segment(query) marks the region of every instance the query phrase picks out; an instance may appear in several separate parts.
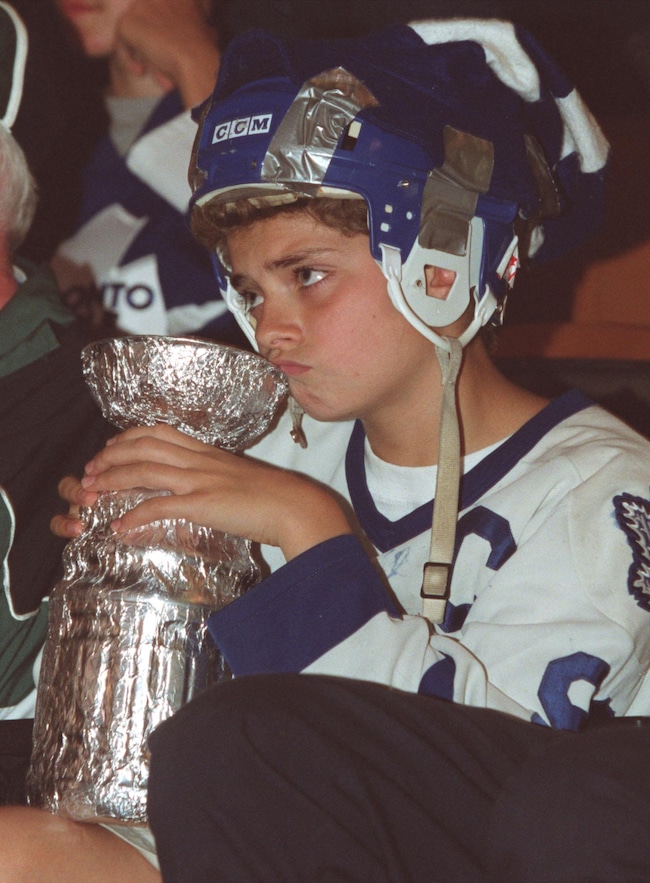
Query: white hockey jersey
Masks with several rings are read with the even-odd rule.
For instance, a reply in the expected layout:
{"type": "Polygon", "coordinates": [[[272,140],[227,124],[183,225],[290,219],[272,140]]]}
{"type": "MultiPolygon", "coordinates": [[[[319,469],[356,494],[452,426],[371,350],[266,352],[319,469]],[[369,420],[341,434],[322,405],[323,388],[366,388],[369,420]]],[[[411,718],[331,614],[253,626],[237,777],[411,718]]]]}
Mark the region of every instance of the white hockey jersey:
{"type": "Polygon", "coordinates": [[[650,443],[575,390],[555,400],[508,439],[466,467],[463,477],[451,590],[444,623],[433,627],[419,614],[422,567],[428,556],[435,468],[428,470],[431,481],[415,480],[421,487],[421,506],[411,500],[404,515],[391,521],[376,505],[383,495],[382,510],[400,495],[400,474],[413,485],[413,470],[383,464],[387,481],[381,482],[382,466],[368,451],[361,423],[323,424],[304,418],[309,449],[299,449],[289,438],[288,417],[248,453],[322,481],[351,504],[358,535],[329,540],[285,564],[277,549],[263,549],[272,573],[247,594],[211,616],[210,630],[235,674],[282,671],[328,674],[374,681],[467,704],[498,709],[538,723],[577,730],[589,715],[650,714],[650,682],[644,682],[650,663],[650,443]],[[371,458],[373,495],[366,470],[371,458]]]}

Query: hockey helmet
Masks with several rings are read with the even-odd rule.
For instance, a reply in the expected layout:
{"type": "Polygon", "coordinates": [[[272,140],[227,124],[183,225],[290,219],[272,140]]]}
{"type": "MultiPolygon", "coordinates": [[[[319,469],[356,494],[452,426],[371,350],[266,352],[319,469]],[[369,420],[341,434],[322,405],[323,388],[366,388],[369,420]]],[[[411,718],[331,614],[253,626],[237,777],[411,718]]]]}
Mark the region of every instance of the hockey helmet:
{"type": "MultiPolygon", "coordinates": [[[[474,319],[460,339],[465,345],[488,320],[498,325],[517,264],[520,242],[514,228],[527,221],[526,252],[540,261],[560,256],[596,231],[603,213],[603,178],[608,144],[577,92],[527,32],[509,23],[491,20],[449,19],[396,26],[357,38],[319,41],[289,40],[264,32],[252,32],[235,39],[224,56],[215,92],[199,111],[199,126],[190,172],[193,205],[248,199],[279,202],[317,196],[362,197],[367,203],[371,253],[383,269],[393,303],[415,327],[444,349],[447,341],[435,331],[457,320],[474,300],[474,319]],[[428,264],[454,270],[456,279],[446,301],[427,296],[424,269],[428,264]]],[[[228,267],[215,255],[215,269],[226,300],[254,344],[254,337],[241,301],[228,284],[228,267]]]]}

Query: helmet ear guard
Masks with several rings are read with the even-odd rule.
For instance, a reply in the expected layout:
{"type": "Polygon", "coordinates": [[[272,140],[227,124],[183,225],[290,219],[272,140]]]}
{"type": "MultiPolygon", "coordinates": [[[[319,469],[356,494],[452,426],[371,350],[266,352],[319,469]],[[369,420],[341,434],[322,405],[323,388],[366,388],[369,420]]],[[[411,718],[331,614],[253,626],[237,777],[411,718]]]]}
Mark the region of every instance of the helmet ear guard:
{"type": "Polygon", "coordinates": [[[479,280],[482,234],[482,222],[475,218],[468,239],[468,251],[466,255],[454,255],[434,249],[425,249],[416,241],[402,268],[401,284],[405,299],[411,309],[429,326],[441,328],[452,324],[464,314],[470,302],[471,292],[477,288],[479,280]],[[446,297],[442,298],[432,296],[427,292],[426,267],[437,267],[454,273],[454,280],[446,297]]]}
{"type": "Polygon", "coordinates": [[[221,286],[221,292],[224,300],[228,308],[233,314],[238,324],[250,342],[254,350],[258,350],[258,347],[255,335],[255,326],[248,314],[245,308],[243,299],[239,293],[233,287],[229,277],[226,276],[225,287],[221,286]]]}
{"type": "Polygon", "coordinates": [[[405,301],[426,325],[432,327],[444,327],[453,323],[463,315],[469,304],[472,290],[482,295],[480,280],[482,270],[483,238],[483,222],[475,216],[479,194],[488,192],[494,163],[492,143],[445,125],[443,133],[444,147],[444,162],[440,167],[429,172],[423,191],[418,235],[404,263],[400,281],[405,301]],[[439,267],[455,272],[455,279],[446,299],[431,297],[427,292],[426,266],[439,267]]]}
{"type": "Polygon", "coordinates": [[[458,320],[466,311],[473,298],[475,303],[475,311],[484,300],[481,310],[481,325],[486,323],[498,305],[488,288],[480,297],[480,282],[483,254],[483,221],[475,216],[470,222],[466,243],[466,254],[455,255],[435,249],[424,248],[416,241],[404,264],[399,249],[384,243],[380,244],[382,256],[381,269],[388,282],[388,292],[394,306],[416,329],[436,345],[448,351],[449,347],[448,339],[434,329],[443,328],[458,320]],[[426,266],[452,270],[455,274],[455,279],[445,300],[427,294],[426,266]]]}

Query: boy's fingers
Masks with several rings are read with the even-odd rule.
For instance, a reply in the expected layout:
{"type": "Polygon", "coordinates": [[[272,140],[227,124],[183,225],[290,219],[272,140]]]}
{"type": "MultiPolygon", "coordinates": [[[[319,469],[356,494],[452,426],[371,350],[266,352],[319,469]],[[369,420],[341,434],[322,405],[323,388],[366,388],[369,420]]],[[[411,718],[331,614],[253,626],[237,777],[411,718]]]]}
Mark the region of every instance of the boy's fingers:
{"type": "Polygon", "coordinates": [[[83,531],[83,525],[79,517],[80,505],[93,506],[98,494],[83,490],[80,480],[74,476],[66,476],[58,483],[58,492],[61,499],[69,504],[68,512],[54,515],[50,522],[50,530],[57,536],[64,538],[73,538],[79,536],[83,531]]]}
{"type": "Polygon", "coordinates": [[[78,493],[82,487],[79,479],[74,476],[65,476],[60,481],[58,485],[58,493],[61,499],[72,505],[78,505],[78,493]]]}
{"type": "Polygon", "coordinates": [[[75,503],[77,493],[81,486],[80,480],[77,476],[67,475],[60,479],[57,488],[58,494],[61,499],[69,503],[75,503]]]}
{"type": "Polygon", "coordinates": [[[82,522],[74,516],[59,514],[52,518],[50,524],[50,530],[57,536],[69,539],[79,536],[83,530],[82,522]]]}

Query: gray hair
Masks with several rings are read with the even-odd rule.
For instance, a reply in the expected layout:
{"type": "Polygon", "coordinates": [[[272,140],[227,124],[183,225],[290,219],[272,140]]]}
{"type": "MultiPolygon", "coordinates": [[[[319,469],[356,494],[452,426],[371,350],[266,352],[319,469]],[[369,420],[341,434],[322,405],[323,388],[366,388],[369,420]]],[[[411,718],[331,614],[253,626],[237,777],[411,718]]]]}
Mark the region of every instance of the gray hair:
{"type": "Polygon", "coordinates": [[[37,188],[23,151],[11,133],[4,125],[0,124],[0,229],[5,234],[9,249],[13,253],[22,242],[30,228],[35,213],[37,201],[37,188]]]}

